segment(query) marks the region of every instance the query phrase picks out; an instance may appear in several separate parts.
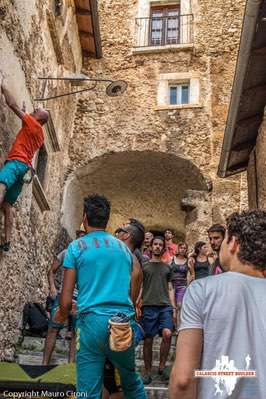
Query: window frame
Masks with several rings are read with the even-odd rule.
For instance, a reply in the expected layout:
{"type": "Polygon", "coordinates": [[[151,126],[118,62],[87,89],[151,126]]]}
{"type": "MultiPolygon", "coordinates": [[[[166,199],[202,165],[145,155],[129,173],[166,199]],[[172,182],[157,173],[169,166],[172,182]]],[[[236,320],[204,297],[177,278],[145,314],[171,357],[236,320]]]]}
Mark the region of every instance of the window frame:
{"type": "MultiPolygon", "coordinates": [[[[52,154],[59,153],[61,150],[54,124],[52,115],[50,110],[48,108],[49,118],[47,123],[44,127],[44,136],[45,138],[43,146],[41,148],[43,147],[46,153],[46,158],[45,167],[43,173],[43,179],[40,180],[37,174],[34,176],[32,188],[34,197],[42,212],[50,210],[50,206],[47,197],[47,188],[49,180],[50,172],[50,159],[52,154]]],[[[38,161],[40,149],[35,153],[32,164],[35,170],[37,170],[38,161]]]]}
{"type": "Polygon", "coordinates": [[[190,81],[174,82],[169,81],[168,84],[168,104],[173,106],[175,105],[180,106],[184,105],[188,105],[191,103],[190,100],[190,81]],[[179,94],[177,89],[177,100],[179,95],[180,101],[181,102],[171,103],[171,89],[172,87],[176,87],[176,88],[180,87],[179,94]],[[188,88],[188,103],[182,102],[182,88],[183,86],[187,86],[188,88]]]}
{"type": "Polygon", "coordinates": [[[149,46],[156,47],[180,44],[180,14],[181,10],[180,3],[156,6],[151,3],[150,6],[150,16],[149,39],[149,46]],[[177,11],[177,27],[176,32],[177,30],[177,35],[176,42],[170,41],[168,37],[168,18],[174,18],[174,16],[168,16],[170,10],[177,11]],[[161,40],[160,44],[156,43],[152,36],[153,22],[157,18],[153,16],[153,12],[157,10],[162,12],[162,16],[158,17],[158,21],[162,21],[161,40]]]}
{"type": "Polygon", "coordinates": [[[36,157],[35,166],[34,168],[39,181],[44,190],[45,190],[46,187],[47,173],[49,158],[49,152],[45,143],[39,149],[36,157]],[[41,156],[44,154],[44,157],[41,156]]]}

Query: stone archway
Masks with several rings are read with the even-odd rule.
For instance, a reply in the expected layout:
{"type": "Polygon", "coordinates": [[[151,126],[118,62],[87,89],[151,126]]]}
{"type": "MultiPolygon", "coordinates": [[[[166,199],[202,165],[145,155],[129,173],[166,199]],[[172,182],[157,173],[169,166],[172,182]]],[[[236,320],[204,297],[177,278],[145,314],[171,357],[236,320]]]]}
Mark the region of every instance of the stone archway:
{"type": "Polygon", "coordinates": [[[187,211],[181,204],[188,191],[208,193],[208,185],[200,171],[191,161],[169,154],[147,151],[129,151],[131,152],[112,153],[93,159],[84,167],[78,169],[69,176],[65,188],[63,206],[63,225],[73,238],[75,230],[80,226],[82,218],[82,198],[88,194],[95,192],[103,194],[112,202],[112,212],[109,227],[112,231],[129,217],[135,217],[141,220],[148,229],[162,230],[167,227],[171,228],[176,232],[177,238],[184,238],[186,231],[186,223],[187,211]]]}

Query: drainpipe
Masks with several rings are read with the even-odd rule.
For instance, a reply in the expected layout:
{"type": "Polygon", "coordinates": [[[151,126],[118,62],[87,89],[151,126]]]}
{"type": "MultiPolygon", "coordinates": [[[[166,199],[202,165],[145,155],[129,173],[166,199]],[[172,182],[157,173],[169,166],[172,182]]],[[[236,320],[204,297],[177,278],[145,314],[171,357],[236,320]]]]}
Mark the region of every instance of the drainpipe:
{"type": "Polygon", "coordinates": [[[240,102],[243,90],[243,86],[248,65],[253,40],[256,30],[258,17],[261,3],[264,0],[247,0],[243,24],[239,51],[232,92],[228,116],[225,130],[222,151],[218,171],[218,177],[226,177],[233,138],[237,120],[240,102]]]}

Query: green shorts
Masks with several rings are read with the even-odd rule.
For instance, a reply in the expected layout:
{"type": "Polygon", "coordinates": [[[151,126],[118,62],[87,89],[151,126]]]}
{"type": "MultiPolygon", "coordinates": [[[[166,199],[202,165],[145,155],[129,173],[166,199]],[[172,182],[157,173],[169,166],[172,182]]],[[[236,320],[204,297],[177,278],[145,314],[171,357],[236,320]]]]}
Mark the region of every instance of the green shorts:
{"type": "Polygon", "coordinates": [[[25,174],[29,169],[28,165],[20,161],[16,160],[9,160],[11,161],[6,161],[5,165],[0,170],[0,182],[6,186],[7,191],[5,195],[4,201],[12,205],[16,202],[22,190],[23,186],[23,178],[25,174]]]}

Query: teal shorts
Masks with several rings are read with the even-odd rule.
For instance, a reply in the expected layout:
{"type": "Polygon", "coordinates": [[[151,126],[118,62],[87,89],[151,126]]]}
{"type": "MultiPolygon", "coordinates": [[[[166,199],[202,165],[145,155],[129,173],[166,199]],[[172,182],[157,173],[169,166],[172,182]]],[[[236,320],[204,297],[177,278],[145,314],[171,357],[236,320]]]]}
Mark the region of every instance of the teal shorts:
{"type": "Polygon", "coordinates": [[[7,191],[5,195],[4,201],[12,205],[16,202],[22,190],[23,186],[23,178],[25,174],[29,169],[29,166],[26,164],[17,160],[6,161],[6,162],[2,169],[0,169],[0,182],[6,186],[7,191]]]}
{"type": "Polygon", "coordinates": [[[57,323],[53,321],[53,319],[59,307],[60,301],[60,295],[57,295],[57,296],[54,300],[53,304],[51,308],[50,315],[51,317],[48,323],[48,326],[51,328],[55,328],[59,330],[63,329],[65,327],[64,323],[57,323]]]}
{"type": "MultiPolygon", "coordinates": [[[[60,330],[64,328],[66,324],[62,323],[57,323],[53,321],[53,319],[59,307],[60,303],[60,295],[57,295],[52,305],[51,310],[50,312],[51,316],[50,320],[48,321],[48,325],[50,328],[54,328],[60,330]]],[[[74,331],[76,330],[76,316],[69,316],[69,323],[71,320],[71,330],[74,331]]]]}

